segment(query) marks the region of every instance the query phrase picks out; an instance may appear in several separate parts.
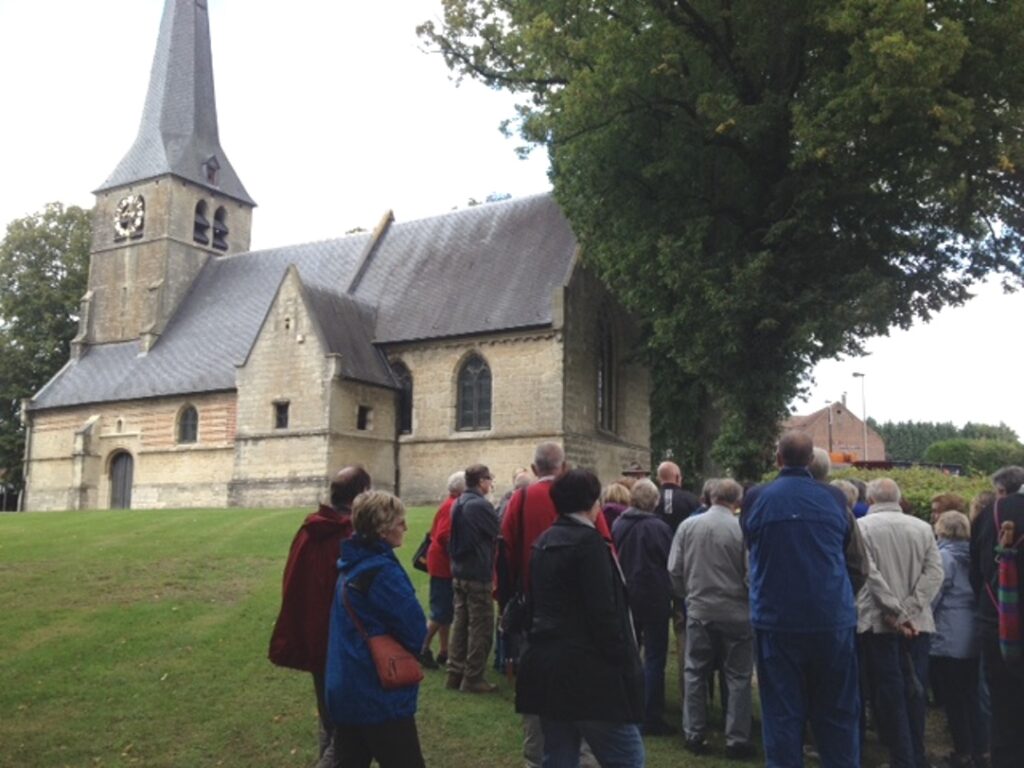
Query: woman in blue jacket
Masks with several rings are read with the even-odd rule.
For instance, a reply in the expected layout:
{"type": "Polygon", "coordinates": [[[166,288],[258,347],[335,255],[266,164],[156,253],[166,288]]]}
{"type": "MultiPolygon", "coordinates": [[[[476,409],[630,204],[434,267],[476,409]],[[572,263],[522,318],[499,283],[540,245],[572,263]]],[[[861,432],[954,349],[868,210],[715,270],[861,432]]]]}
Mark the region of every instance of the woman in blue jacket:
{"type": "Polygon", "coordinates": [[[930,664],[941,701],[945,709],[955,751],[947,763],[953,768],[965,768],[987,765],[988,740],[979,705],[978,684],[980,650],[975,619],[976,602],[969,578],[969,561],[970,524],[967,516],[960,511],[950,510],[941,513],[935,523],[939,551],[942,559],[945,577],[940,591],[933,601],[933,611],[936,629],[930,644],[930,664]]]}
{"type": "Polygon", "coordinates": [[[388,633],[413,655],[418,655],[426,635],[425,617],[410,580],[392,551],[402,544],[407,528],[403,503],[387,492],[369,491],[355,498],[352,520],[355,535],[341,545],[340,572],[332,608],[325,681],[327,706],[335,728],[335,742],[340,768],[368,768],[375,758],[382,768],[418,768],[424,765],[415,723],[419,684],[392,690],[382,688],[367,644],[350,615],[344,597],[369,637],[388,633]]]}

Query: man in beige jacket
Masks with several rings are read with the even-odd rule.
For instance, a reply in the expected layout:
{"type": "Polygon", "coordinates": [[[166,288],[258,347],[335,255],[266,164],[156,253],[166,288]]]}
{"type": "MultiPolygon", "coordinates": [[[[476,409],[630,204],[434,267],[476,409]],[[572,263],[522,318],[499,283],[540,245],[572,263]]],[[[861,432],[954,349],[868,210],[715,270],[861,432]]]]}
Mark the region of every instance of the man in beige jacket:
{"type": "Polygon", "coordinates": [[[877,723],[882,740],[889,750],[892,765],[924,768],[927,764],[924,742],[927,672],[930,635],[936,630],[930,604],[943,583],[944,571],[932,530],[926,522],[903,512],[899,504],[901,494],[898,486],[892,479],[882,478],[869,483],[867,491],[869,510],[858,522],[872,565],[867,584],[858,597],[858,631],[867,659],[877,723]]]}

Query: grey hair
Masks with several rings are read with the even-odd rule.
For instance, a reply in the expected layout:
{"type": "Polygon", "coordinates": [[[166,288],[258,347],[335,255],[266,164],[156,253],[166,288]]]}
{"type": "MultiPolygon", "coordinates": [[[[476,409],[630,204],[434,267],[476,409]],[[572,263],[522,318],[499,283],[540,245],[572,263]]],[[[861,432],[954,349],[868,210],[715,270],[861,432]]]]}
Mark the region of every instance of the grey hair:
{"type": "Polygon", "coordinates": [[[559,470],[564,462],[565,456],[562,446],[555,442],[543,442],[536,446],[533,462],[534,465],[541,476],[545,476],[553,474],[559,470]]]}
{"type": "Polygon", "coordinates": [[[813,450],[813,455],[808,468],[811,474],[816,480],[823,481],[827,478],[831,470],[831,462],[828,452],[816,446],[813,450]]]}
{"type": "Polygon", "coordinates": [[[935,523],[935,532],[937,537],[954,540],[970,540],[970,523],[968,517],[963,513],[957,510],[948,510],[940,515],[935,523]]]}
{"type": "Polygon", "coordinates": [[[723,478],[715,481],[710,491],[710,497],[713,503],[718,503],[731,506],[739,503],[743,496],[743,487],[736,481],[730,478],[723,478]]]}
{"type": "Polygon", "coordinates": [[[1024,484],[1024,467],[1010,465],[1002,468],[996,471],[991,477],[991,482],[995,488],[1009,494],[1018,492],[1024,484]]]}
{"type": "Polygon", "coordinates": [[[630,501],[633,507],[639,510],[650,512],[656,508],[659,500],[659,491],[654,482],[647,478],[642,478],[635,483],[630,493],[630,501]]]}
{"type": "Polygon", "coordinates": [[[869,482],[867,486],[867,496],[870,503],[898,503],[901,498],[901,492],[897,483],[890,478],[879,478],[869,482]]]}
{"type": "Polygon", "coordinates": [[[833,480],[830,484],[842,491],[846,498],[847,508],[851,510],[858,500],[859,494],[858,488],[853,483],[846,480],[833,480]]]}
{"type": "Polygon", "coordinates": [[[451,474],[448,479],[447,486],[448,492],[451,494],[460,494],[464,492],[466,487],[465,476],[465,470],[459,470],[451,474]]]}

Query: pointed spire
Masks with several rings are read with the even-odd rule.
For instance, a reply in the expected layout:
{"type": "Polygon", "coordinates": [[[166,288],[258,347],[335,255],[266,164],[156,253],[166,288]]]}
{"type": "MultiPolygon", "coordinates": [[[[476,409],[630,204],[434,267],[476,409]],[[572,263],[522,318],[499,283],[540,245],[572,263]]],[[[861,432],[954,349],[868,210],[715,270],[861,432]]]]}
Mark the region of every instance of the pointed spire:
{"type": "Polygon", "coordinates": [[[212,65],[207,0],[166,0],[151,72],[149,87],[138,134],[133,145],[114,171],[97,192],[171,174],[248,204],[255,205],[236,174],[219,143],[212,65]]]}

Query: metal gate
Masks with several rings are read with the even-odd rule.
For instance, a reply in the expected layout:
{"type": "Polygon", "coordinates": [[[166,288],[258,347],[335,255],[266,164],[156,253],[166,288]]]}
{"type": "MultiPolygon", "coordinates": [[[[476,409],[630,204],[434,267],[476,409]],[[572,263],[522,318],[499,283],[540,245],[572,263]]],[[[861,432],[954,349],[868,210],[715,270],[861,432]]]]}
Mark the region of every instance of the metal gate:
{"type": "Polygon", "coordinates": [[[116,455],[111,463],[111,491],[110,508],[115,509],[129,509],[131,505],[131,495],[133,480],[133,459],[129,453],[122,452],[116,455]]]}

